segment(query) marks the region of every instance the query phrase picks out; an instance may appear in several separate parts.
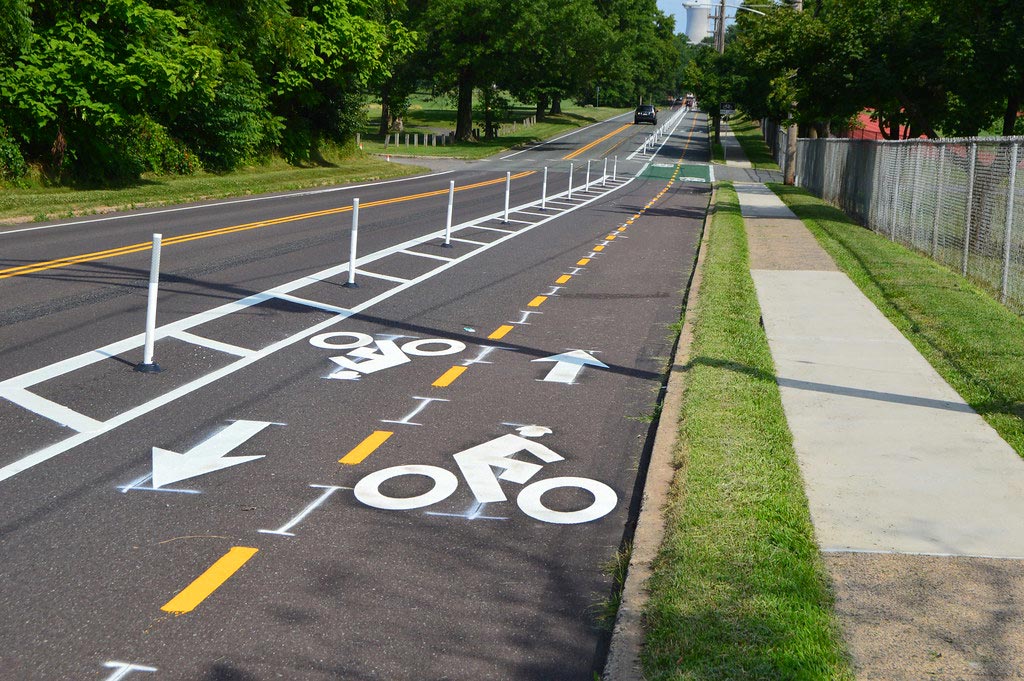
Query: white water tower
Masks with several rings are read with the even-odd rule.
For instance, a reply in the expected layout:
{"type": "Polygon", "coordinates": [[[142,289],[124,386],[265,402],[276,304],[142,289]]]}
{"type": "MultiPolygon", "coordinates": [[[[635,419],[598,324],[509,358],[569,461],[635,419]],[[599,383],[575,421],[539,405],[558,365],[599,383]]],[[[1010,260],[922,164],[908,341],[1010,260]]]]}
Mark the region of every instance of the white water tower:
{"type": "Polygon", "coordinates": [[[709,34],[709,5],[708,0],[684,0],[682,4],[686,12],[687,23],[686,34],[690,43],[696,44],[702,42],[709,34]]]}

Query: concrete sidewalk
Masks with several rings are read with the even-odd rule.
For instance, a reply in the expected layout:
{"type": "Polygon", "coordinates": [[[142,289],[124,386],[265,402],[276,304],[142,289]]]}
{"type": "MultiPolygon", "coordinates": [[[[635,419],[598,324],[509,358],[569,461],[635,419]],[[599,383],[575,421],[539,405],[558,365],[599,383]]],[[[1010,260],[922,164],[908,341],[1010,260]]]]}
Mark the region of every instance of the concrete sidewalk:
{"type": "Polygon", "coordinates": [[[737,184],[750,250],[751,267],[784,407],[804,480],[817,539],[830,572],[837,597],[837,611],[860,678],[1022,678],[1024,668],[1024,461],[938,374],[829,257],[795,215],[764,184],[737,184]]]}

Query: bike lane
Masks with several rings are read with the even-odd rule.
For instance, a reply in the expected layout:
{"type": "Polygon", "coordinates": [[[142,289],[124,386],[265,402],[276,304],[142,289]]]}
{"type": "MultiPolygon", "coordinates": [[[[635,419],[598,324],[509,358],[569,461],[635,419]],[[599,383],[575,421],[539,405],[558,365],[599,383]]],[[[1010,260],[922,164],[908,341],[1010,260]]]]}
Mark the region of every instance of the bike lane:
{"type": "Polygon", "coordinates": [[[424,295],[407,295],[346,323],[200,394],[89,445],[79,465],[55,469],[65,491],[51,506],[30,512],[29,532],[15,533],[8,546],[21,563],[12,598],[29,617],[13,637],[25,677],[100,675],[118,665],[141,678],[155,668],[165,678],[337,678],[589,678],[601,655],[593,608],[612,588],[601,568],[622,540],[647,428],[642,415],[653,407],[686,277],[706,196],[673,189],[645,208],[666,183],[652,179],[482,257],[475,267],[447,272],[424,295]],[[256,458],[179,481],[174,463],[146,481],[154,458],[145,443],[171,452],[256,458]],[[426,495],[455,479],[452,493],[417,508],[398,509],[395,502],[365,503],[426,495]],[[434,476],[400,475],[368,487],[366,477],[398,466],[430,466],[434,476]],[[616,497],[609,511],[586,522],[564,522],[610,498],[604,486],[616,497]],[[37,641],[57,641],[57,655],[37,641]],[[43,604],[48,593],[61,615],[43,604]]]}

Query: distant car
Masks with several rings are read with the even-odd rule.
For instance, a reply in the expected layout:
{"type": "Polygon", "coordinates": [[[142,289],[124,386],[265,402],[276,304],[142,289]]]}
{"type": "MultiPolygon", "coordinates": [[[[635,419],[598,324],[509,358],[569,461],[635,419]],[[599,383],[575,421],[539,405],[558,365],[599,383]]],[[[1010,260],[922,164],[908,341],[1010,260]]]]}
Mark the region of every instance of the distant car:
{"type": "Polygon", "coordinates": [[[677,97],[674,101],[674,105],[679,106],[683,104],[683,98],[681,97],[677,97]]]}
{"type": "Polygon", "coordinates": [[[649,123],[656,126],[658,121],[657,111],[653,105],[639,105],[635,111],[634,116],[634,124],[649,123]]]}

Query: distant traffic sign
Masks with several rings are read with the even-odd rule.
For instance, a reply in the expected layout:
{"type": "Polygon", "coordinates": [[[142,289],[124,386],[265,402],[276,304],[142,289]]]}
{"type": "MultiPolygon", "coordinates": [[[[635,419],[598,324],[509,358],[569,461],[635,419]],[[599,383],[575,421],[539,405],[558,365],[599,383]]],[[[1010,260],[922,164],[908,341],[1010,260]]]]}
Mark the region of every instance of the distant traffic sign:
{"type": "Polygon", "coordinates": [[[736,110],[734,104],[729,102],[723,102],[720,106],[720,114],[724,116],[729,116],[734,115],[736,110]]]}

